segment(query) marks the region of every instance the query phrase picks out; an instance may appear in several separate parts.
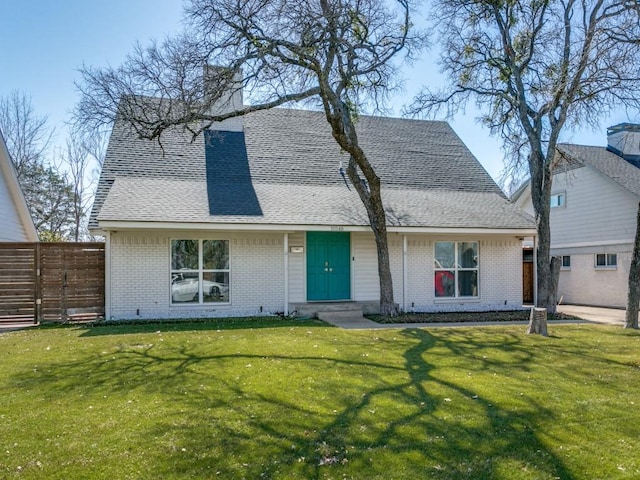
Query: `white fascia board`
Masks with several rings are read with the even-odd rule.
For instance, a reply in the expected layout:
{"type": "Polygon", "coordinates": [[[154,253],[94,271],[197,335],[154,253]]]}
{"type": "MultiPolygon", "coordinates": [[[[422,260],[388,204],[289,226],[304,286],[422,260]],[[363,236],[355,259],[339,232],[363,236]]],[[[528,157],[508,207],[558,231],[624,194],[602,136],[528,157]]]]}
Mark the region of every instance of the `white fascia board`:
{"type": "MultiPolygon", "coordinates": [[[[367,226],[321,225],[288,224],[214,223],[182,222],[139,222],[117,221],[99,221],[99,227],[102,231],[125,230],[188,230],[211,231],[263,231],[280,232],[303,231],[334,231],[357,232],[370,232],[371,228],[367,226]]],[[[538,235],[535,228],[508,229],[498,228],[452,228],[430,227],[400,227],[388,226],[386,230],[390,233],[401,233],[405,234],[418,233],[445,235],[510,235],[528,237],[538,235]]]]}

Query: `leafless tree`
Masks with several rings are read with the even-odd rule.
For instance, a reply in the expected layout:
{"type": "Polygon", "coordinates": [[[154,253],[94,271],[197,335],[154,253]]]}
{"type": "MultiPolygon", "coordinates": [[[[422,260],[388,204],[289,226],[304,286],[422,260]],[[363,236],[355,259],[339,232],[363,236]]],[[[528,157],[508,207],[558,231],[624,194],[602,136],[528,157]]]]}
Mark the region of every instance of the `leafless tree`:
{"type": "Polygon", "coordinates": [[[627,39],[640,39],[637,0],[434,0],[433,13],[442,42],[441,68],[450,80],[450,87],[440,91],[424,90],[416,99],[409,112],[433,114],[444,109],[454,114],[471,99],[484,112],[480,120],[495,135],[502,136],[506,157],[505,175],[520,179],[524,171],[530,177],[531,191],[537,225],[538,305],[554,312],[556,305],[550,254],[550,198],[557,143],[562,133],[580,125],[596,126],[602,117],[621,105],[634,108],[640,107],[640,50],[635,42],[621,41],[621,34],[627,39]]]}
{"type": "Polygon", "coordinates": [[[21,180],[27,172],[35,166],[44,162],[44,157],[50,145],[53,131],[48,125],[46,116],[37,116],[32,105],[31,97],[24,92],[14,91],[5,97],[0,97],[0,126],[15,167],[18,179],[21,180]]]}
{"type": "Polygon", "coordinates": [[[56,167],[47,163],[53,131],[47,124],[47,117],[38,116],[33,108],[31,99],[27,94],[15,91],[8,96],[0,99],[0,127],[2,131],[32,218],[40,239],[44,241],[65,239],[69,233],[70,211],[70,187],[64,174],[56,167]]]}
{"type": "Polygon", "coordinates": [[[121,67],[100,69],[83,67],[82,98],[76,110],[77,122],[88,128],[103,129],[118,117],[130,123],[141,137],[157,140],[167,128],[178,125],[187,129],[195,137],[216,122],[255,111],[303,101],[322,109],[336,142],[349,156],[347,174],[366,208],[377,246],[381,297],[380,302],[382,314],[396,314],[389,261],[385,212],[381,197],[380,181],[359,142],[354,122],[357,114],[380,105],[392,88],[401,53],[407,53],[418,44],[418,37],[412,38],[409,0],[192,0],[186,9],[186,33],[147,48],[137,47],[121,67]],[[232,106],[225,111],[215,110],[238,87],[249,94],[251,105],[232,106]],[[215,64],[226,68],[209,68],[203,77],[203,67],[215,64]]]}
{"type": "Polygon", "coordinates": [[[71,197],[71,206],[73,222],[70,233],[74,241],[78,242],[85,239],[89,236],[86,226],[88,213],[92,203],[95,184],[95,178],[91,170],[94,164],[101,165],[103,160],[103,150],[100,141],[94,138],[85,139],[71,133],[67,140],[65,149],[60,156],[60,160],[66,171],[66,178],[72,190],[71,197]]]}

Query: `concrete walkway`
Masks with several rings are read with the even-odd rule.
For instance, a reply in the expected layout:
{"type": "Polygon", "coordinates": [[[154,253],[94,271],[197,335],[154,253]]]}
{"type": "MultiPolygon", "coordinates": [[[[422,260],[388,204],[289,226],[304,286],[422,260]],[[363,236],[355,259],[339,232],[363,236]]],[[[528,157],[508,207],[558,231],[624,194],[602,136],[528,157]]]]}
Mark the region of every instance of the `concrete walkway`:
{"type": "MultiPolygon", "coordinates": [[[[334,319],[325,322],[334,326],[345,329],[363,330],[368,329],[394,329],[417,328],[452,327],[489,326],[494,325],[527,325],[528,321],[483,322],[460,322],[424,323],[399,323],[381,324],[367,319],[363,317],[352,317],[354,318],[334,319]]],[[[566,305],[562,305],[558,307],[558,312],[574,316],[583,320],[554,321],[554,323],[579,323],[583,321],[604,324],[617,325],[624,326],[625,316],[625,311],[619,309],[566,305]]]]}

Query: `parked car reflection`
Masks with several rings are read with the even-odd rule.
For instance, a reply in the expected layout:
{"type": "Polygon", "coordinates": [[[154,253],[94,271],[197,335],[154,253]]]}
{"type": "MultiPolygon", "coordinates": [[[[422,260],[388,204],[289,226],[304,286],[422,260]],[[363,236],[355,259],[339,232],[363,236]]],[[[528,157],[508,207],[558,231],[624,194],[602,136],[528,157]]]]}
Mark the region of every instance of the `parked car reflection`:
{"type": "MultiPolygon", "coordinates": [[[[187,274],[180,273],[172,275],[171,293],[173,302],[198,302],[199,288],[199,282],[197,276],[190,276],[187,274]]],[[[204,302],[216,302],[227,301],[228,297],[229,289],[228,285],[222,283],[210,281],[205,279],[203,282],[203,288],[204,302]]]]}

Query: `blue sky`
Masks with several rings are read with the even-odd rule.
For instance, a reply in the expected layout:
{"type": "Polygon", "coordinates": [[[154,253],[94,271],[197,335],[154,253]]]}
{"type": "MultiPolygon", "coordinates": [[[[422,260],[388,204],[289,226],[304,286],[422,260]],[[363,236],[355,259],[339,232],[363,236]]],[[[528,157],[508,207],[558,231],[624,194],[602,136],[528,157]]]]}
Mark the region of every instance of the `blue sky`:
{"type": "MultiPolygon", "coordinates": [[[[62,146],[66,133],[65,120],[79,97],[73,82],[80,79],[78,69],[83,63],[94,66],[119,65],[137,40],[145,45],[151,38],[160,39],[180,29],[182,2],[178,0],[0,0],[0,95],[5,96],[15,89],[31,95],[36,114],[48,116],[50,124],[57,130],[56,143],[62,146]]],[[[458,115],[449,121],[458,134],[493,177],[497,179],[502,168],[502,155],[499,142],[489,137],[488,132],[476,123],[474,108],[468,108],[466,114],[458,115]]],[[[437,67],[430,57],[405,70],[406,82],[405,91],[395,96],[389,106],[393,114],[399,115],[403,105],[407,104],[423,82],[442,83],[437,67]]],[[[606,127],[624,121],[637,121],[639,117],[629,119],[622,111],[604,120],[598,132],[588,130],[566,134],[563,140],[592,145],[606,145],[606,127]]],[[[436,53],[432,50],[427,55],[432,58],[436,53]]]]}

